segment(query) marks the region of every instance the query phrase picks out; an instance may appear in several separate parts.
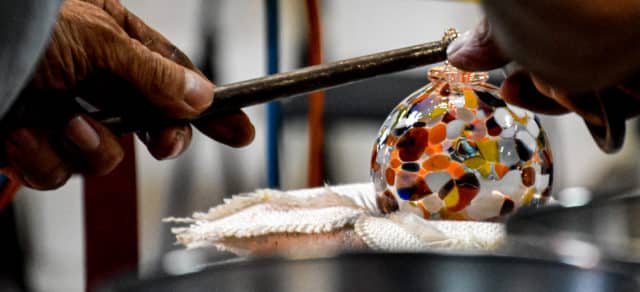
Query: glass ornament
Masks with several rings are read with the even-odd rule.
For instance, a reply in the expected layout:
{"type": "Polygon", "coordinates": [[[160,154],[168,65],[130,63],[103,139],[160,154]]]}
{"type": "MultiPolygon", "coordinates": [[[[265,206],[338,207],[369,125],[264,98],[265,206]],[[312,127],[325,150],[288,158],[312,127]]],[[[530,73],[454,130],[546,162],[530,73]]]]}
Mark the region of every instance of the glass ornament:
{"type": "Polygon", "coordinates": [[[552,155],[545,132],[536,116],[530,112],[506,103],[500,98],[498,88],[488,83],[489,73],[474,73],[461,71],[449,65],[429,70],[430,83],[407,97],[392,111],[383,124],[374,145],[371,162],[371,176],[375,186],[378,209],[385,214],[399,210],[414,212],[427,219],[493,221],[500,221],[523,205],[542,205],[549,200],[553,174],[552,155]]]}

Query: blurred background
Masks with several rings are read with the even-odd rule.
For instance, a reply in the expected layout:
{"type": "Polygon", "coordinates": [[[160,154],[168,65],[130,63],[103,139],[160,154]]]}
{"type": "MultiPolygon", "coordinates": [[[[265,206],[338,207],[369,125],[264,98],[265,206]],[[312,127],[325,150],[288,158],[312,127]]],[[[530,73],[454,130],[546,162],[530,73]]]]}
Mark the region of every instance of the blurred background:
{"type": "MultiPolygon", "coordinates": [[[[257,135],[253,144],[243,149],[232,149],[196,135],[188,152],[174,161],[156,162],[141,144],[137,144],[141,273],[152,272],[156,260],[171,250],[179,249],[170,234],[170,227],[160,222],[162,218],[170,216],[183,217],[220,203],[223,197],[266,187],[265,110],[263,105],[246,109],[256,126],[257,135]]],[[[266,46],[264,0],[121,0],[127,7],[165,35],[192,58],[218,85],[266,75],[266,46]]],[[[482,17],[479,7],[475,4],[441,1],[399,0],[323,0],[321,10],[323,22],[325,58],[327,62],[440,39],[447,27],[454,27],[461,31],[471,29],[482,17]]],[[[21,191],[17,196],[16,209],[20,239],[26,254],[26,276],[30,287],[35,291],[83,291],[83,237],[82,180],[74,177],[64,188],[50,192],[21,191]]],[[[426,82],[426,67],[421,69],[378,78],[327,92],[325,111],[325,171],[327,184],[342,184],[368,181],[370,152],[379,127],[394,105],[426,82]]],[[[549,134],[555,160],[554,195],[565,192],[612,193],[633,189],[640,174],[638,170],[638,143],[635,122],[630,122],[625,147],[616,155],[605,155],[597,149],[581,120],[572,115],[541,118],[549,134]]],[[[306,188],[307,168],[307,104],[304,97],[283,101],[283,120],[280,144],[281,185],[283,189],[306,188]]],[[[306,58],[306,17],[303,0],[281,0],[280,65],[283,72],[304,66],[306,58]]]]}

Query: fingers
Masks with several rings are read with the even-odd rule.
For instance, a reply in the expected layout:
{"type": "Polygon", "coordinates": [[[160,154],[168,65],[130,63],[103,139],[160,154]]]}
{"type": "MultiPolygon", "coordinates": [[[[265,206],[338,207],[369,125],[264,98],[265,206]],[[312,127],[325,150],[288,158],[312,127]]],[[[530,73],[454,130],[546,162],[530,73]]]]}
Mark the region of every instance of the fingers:
{"type": "MultiPolygon", "coordinates": [[[[198,73],[188,69],[168,59],[144,46],[140,41],[131,38],[110,14],[96,4],[77,1],[69,1],[69,8],[63,10],[65,17],[72,28],[66,33],[78,39],[67,46],[80,48],[77,59],[81,59],[90,65],[81,66],[84,70],[91,71],[85,74],[93,74],[97,72],[108,72],[113,74],[127,82],[157,111],[168,118],[181,119],[188,119],[196,116],[210,105],[213,99],[213,84],[205,78],[201,77],[198,73]]],[[[105,1],[103,5],[117,2],[105,1]]],[[[58,66],[68,66],[65,63],[58,66]]],[[[77,72],[67,73],[72,75],[77,72]]]]}
{"type": "Polygon", "coordinates": [[[85,174],[94,175],[105,175],[111,172],[122,160],[124,156],[124,152],[116,136],[107,128],[98,122],[86,116],[76,116],[69,121],[64,130],[64,134],[67,147],[62,151],[66,152],[64,156],[73,163],[75,171],[85,174]]]}
{"type": "Polygon", "coordinates": [[[591,135],[598,146],[606,153],[613,153],[619,150],[623,144],[625,132],[625,115],[618,103],[630,97],[617,90],[607,90],[600,92],[595,92],[587,95],[571,96],[557,90],[536,78],[532,79],[531,75],[522,71],[511,74],[504,82],[501,88],[502,97],[509,103],[543,114],[561,114],[573,111],[582,116],[591,135]]]}
{"type": "Polygon", "coordinates": [[[176,63],[181,65],[202,75],[197,68],[191,61],[187,55],[180,50],[161,34],[149,26],[136,15],[130,12],[120,5],[125,15],[125,21],[123,26],[128,34],[133,38],[140,41],[144,45],[151,50],[176,63]]]}
{"type": "Polygon", "coordinates": [[[137,133],[138,136],[147,147],[153,157],[159,160],[163,160],[175,158],[184,152],[189,146],[192,136],[192,128],[188,125],[181,126],[176,126],[170,127],[160,130],[137,133]]]}
{"type": "Polygon", "coordinates": [[[447,50],[448,59],[451,64],[458,68],[469,71],[479,71],[495,69],[503,66],[509,62],[509,59],[497,45],[494,41],[491,32],[491,28],[486,19],[476,26],[474,30],[466,32],[450,44],[447,50]]]}
{"type": "Polygon", "coordinates": [[[564,114],[570,112],[566,108],[559,104],[555,101],[539,92],[532,82],[531,77],[527,72],[521,71],[517,71],[508,76],[502,84],[501,89],[501,97],[507,102],[520,107],[539,113],[544,114],[555,115],[564,114]]]}
{"type": "Polygon", "coordinates": [[[48,141],[48,137],[44,133],[31,129],[22,128],[14,131],[8,135],[7,139],[4,145],[7,153],[7,159],[9,163],[16,171],[27,186],[41,190],[47,190],[57,188],[63,185],[72,174],[72,169],[51,146],[48,141]]]}
{"type": "Polygon", "coordinates": [[[80,173],[94,175],[104,175],[111,172],[122,160],[124,153],[116,137],[105,127],[99,123],[85,116],[76,116],[69,121],[59,133],[48,133],[40,130],[23,128],[12,131],[8,136],[5,145],[8,163],[13,167],[28,186],[36,189],[45,190],[54,189],[63,185],[73,173],[80,173]]]}
{"type": "MultiPolygon", "coordinates": [[[[126,9],[118,0],[84,0],[102,9],[110,15],[127,34],[131,38],[130,45],[135,48],[137,52],[155,57],[154,62],[146,64],[160,64],[165,68],[159,68],[158,76],[164,76],[169,80],[175,80],[175,83],[180,83],[180,72],[176,72],[180,66],[184,67],[186,76],[184,82],[188,86],[180,93],[180,85],[170,84],[159,84],[166,86],[159,88],[152,86],[152,90],[165,90],[172,85],[177,92],[168,92],[164,98],[174,99],[185,96],[185,100],[191,108],[181,108],[177,106],[171,106],[167,109],[163,109],[164,113],[173,118],[187,118],[195,116],[210,104],[213,97],[213,86],[196,67],[186,55],[161,34],[147,25],[137,16],[126,9]],[[189,89],[188,85],[193,85],[196,89],[189,89]],[[194,77],[192,73],[198,74],[201,78],[194,77]],[[193,90],[193,94],[188,93],[193,90]]],[[[138,84],[138,89],[143,94],[153,100],[160,92],[149,92],[143,89],[146,84],[138,84]]],[[[135,54],[128,56],[135,58],[135,54]]],[[[161,95],[155,99],[162,99],[161,95]]],[[[156,101],[162,103],[167,101],[156,101]]]]}
{"type": "Polygon", "coordinates": [[[101,8],[106,12],[113,17],[116,22],[123,28],[130,37],[139,41],[145,46],[151,50],[174,62],[199,73],[199,71],[186,55],[161,34],[149,26],[136,15],[127,10],[118,0],[83,0],[101,8]]]}
{"type": "Polygon", "coordinates": [[[218,116],[210,116],[192,123],[204,134],[217,141],[232,147],[240,147],[245,146],[252,142],[255,136],[255,131],[254,127],[245,113],[239,110],[237,111],[218,116]]]}
{"type": "MultiPolygon", "coordinates": [[[[138,18],[128,12],[117,0],[94,0],[76,1],[64,10],[71,25],[80,29],[71,31],[67,34],[77,34],[78,41],[72,45],[80,47],[80,55],[85,57],[90,65],[85,66],[89,75],[105,71],[113,74],[130,84],[145,101],[151,104],[151,108],[168,118],[179,119],[187,119],[195,117],[210,105],[213,99],[213,84],[198,72],[187,68],[174,61],[178,61],[193,69],[193,64],[163,37],[143,24],[138,18]],[[127,31],[131,32],[141,40],[133,38],[127,31]],[[147,42],[151,47],[145,46],[141,41],[147,42]]],[[[113,102],[109,100],[103,103],[113,102]]]]}
{"type": "Polygon", "coordinates": [[[632,98],[633,101],[640,106],[640,76],[636,76],[638,77],[634,77],[630,78],[621,84],[617,86],[617,88],[632,98]]]}
{"type": "Polygon", "coordinates": [[[536,89],[542,94],[552,99],[566,109],[579,115],[589,124],[596,126],[604,126],[606,122],[602,112],[601,104],[598,101],[595,91],[579,94],[572,94],[557,88],[547,83],[536,76],[536,75],[530,74],[531,80],[536,89]]]}
{"type": "Polygon", "coordinates": [[[542,114],[556,115],[574,112],[581,116],[588,123],[595,126],[603,126],[606,122],[603,106],[597,99],[602,97],[605,103],[612,101],[621,106],[615,109],[614,115],[627,119],[640,115],[640,97],[634,89],[633,85],[627,84],[603,90],[579,94],[570,94],[551,86],[534,75],[523,71],[516,71],[507,77],[501,87],[501,95],[508,103],[542,114]]]}
{"type": "Polygon", "coordinates": [[[187,119],[195,117],[209,106],[213,100],[213,84],[198,74],[175,63],[150,50],[138,41],[127,37],[116,37],[112,45],[104,50],[106,56],[101,59],[105,61],[106,69],[127,81],[149,102],[168,118],[181,119],[187,119]]]}

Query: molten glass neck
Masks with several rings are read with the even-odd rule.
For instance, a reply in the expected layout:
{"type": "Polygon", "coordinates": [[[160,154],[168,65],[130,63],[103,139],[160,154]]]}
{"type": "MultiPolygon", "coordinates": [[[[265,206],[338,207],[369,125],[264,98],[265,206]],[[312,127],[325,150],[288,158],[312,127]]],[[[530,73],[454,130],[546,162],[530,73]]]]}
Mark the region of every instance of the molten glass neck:
{"type": "Polygon", "coordinates": [[[448,64],[443,66],[437,67],[431,69],[428,74],[428,78],[433,82],[446,82],[450,84],[455,87],[469,85],[477,85],[485,83],[489,78],[489,74],[486,72],[469,72],[460,70],[448,64]]]}

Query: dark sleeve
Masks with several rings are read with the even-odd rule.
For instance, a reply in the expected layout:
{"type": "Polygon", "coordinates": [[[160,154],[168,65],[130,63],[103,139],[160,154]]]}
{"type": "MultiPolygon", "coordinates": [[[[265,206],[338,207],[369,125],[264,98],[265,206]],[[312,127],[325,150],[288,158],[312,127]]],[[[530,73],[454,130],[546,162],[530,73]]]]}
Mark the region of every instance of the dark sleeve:
{"type": "Polygon", "coordinates": [[[28,80],[39,60],[47,44],[62,0],[4,0],[0,2],[0,117],[4,116],[28,80]]]}

